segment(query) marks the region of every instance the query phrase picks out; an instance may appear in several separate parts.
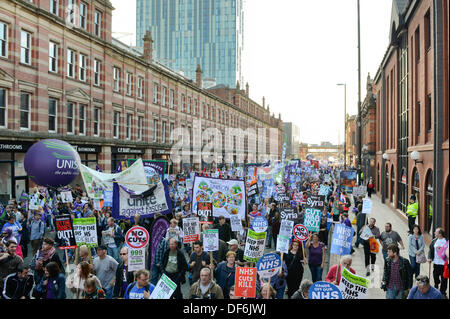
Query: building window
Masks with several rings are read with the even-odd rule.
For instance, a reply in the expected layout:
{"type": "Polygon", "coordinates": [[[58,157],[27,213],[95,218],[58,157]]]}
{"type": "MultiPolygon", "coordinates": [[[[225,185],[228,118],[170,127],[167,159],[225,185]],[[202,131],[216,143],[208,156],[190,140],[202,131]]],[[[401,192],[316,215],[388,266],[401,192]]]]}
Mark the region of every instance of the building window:
{"type": "Polygon", "coordinates": [[[119,136],[119,116],[120,116],[119,112],[114,112],[113,121],[113,136],[114,138],[118,138],[119,136]]]}
{"type": "Polygon", "coordinates": [[[67,9],[68,9],[67,14],[69,18],[69,23],[73,25],[75,20],[74,21],[75,13],[75,5],[74,0],[68,0],[68,4],[67,9]]]}
{"type": "Polygon", "coordinates": [[[391,188],[390,186],[391,192],[391,197],[390,199],[391,203],[395,205],[395,175],[394,166],[392,166],[391,169],[391,188]]]}
{"type": "Polygon", "coordinates": [[[166,107],[164,106],[166,106],[166,102],[167,88],[163,86],[162,91],[162,106],[166,107]]]}
{"type": "Polygon", "coordinates": [[[70,102],[68,102],[67,105],[67,118],[66,116],[67,122],[67,133],[72,134],[74,133],[74,127],[73,123],[74,117],[74,104],[70,102]]]}
{"type": "Polygon", "coordinates": [[[132,116],[131,114],[127,114],[126,123],[126,138],[127,140],[131,139],[131,134],[132,116]]]}
{"type": "Polygon", "coordinates": [[[101,36],[101,12],[100,12],[97,10],[95,10],[94,17],[94,34],[99,37],[101,36]]]}
{"type": "Polygon", "coordinates": [[[416,122],[417,132],[417,136],[420,136],[421,132],[421,121],[420,117],[421,109],[421,103],[419,102],[417,102],[416,109],[416,122]]]}
{"type": "Polygon", "coordinates": [[[158,102],[158,84],[156,83],[154,83],[153,92],[153,104],[157,104],[158,102]]]}
{"type": "Polygon", "coordinates": [[[425,49],[427,50],[431,48],[432,33],[431,31],[430,12],[430,10],[428,10],[424,18],[425,37],[425,49]]]}
{"type": "Polygon", "coordinates": [[[7,58],[8,56],[8,51],[7,53],[8,47],[8,26],[4,23],[0,22],[0,57],[2,57],[7,58]]]}
{"type": "Polygon", "coordinates": [[[416,63],[419,63],[420,57],[420,30],[419,26],[418,26],[415,32],[415,51],[416,63]]]}
{"type": "Polygon", "coordinates": [[[153,142],[156,142],[157,140],[157,121],[155,118],[153,121],[153,142]]]}
{"type": "Polygon", "coordinates": [[[199,100],[195,99],[194,100],[193,114],[194,116],[197,115],[198,109],[198,101],[199,100]]]}
{"type": "Polygon", "coordinates": [[[171,89],[169,93],[169,100],[170,108],[173,109],[174,107],[174,90],[171,89]]]}
{"type": "Polygon", "coordinates": [[[427,96],[426,112],[426,128],[429,133],[432,129],[432,103],[431,94],[427,96]]]}
{"type": "Polygon", "coordinates": [[[2,127],[6,128],[7,124],[7,98],[6,89],[4,89],[0,88],[0,127],[2,127]]]}
{"type": "Polygon", "coordinates": [[[86,106],[82,104],[80,104],[79,107],[79,133],[80,135],[84,135],[85,133],[85,114],[86,106]]]}
{"type": "Polygon", "coordinates": [[[94,108],[94,120],[93,118],[94,124],[94,136],[99,136],[99,129],[100,113],[100,109],[98,108],[94,108]]]}
{"type": "Polygon", "coordinates": [[[188,97],[187,104],[187,113],[190,114],[191,112],[191,97],[188,97]]]}
{"type": "Polygon", "coordinates": [[[138,98],[141,99],[143,98],[143,79],[142,77],[138,77],[138,98]]]}
{"type": "Polygon", "coordinates": [[[138,137],[138,141],[141,141],[142,140],[142,136],[143,122],[143,118],[144,117],[140,116],[138,118],[138,131],[137,129],[138,137]]]}
{"type": "Polygon", "coordinates": [[[31,34],[28,32],[22,30],[21,33],[21,63],[27,64],[30,65],[31,63],[31,34]]]}
{"type": "Polygon", "coordinates": [[[83,2],[81,2],[80,5],[80,27],[84,29],[86,29],[86,21],[87,9],[87,5],[83,2]]]}
{"type": "Polygon", "coordinates": [[[99,86],[100,84],[100,61],[96,59],[94,61],[94,85],[99,86]]]}
{"type": "Polygon", "coordinates": [[[173,135],[172,137],[174,128],[174,123],[170,123],[169,126],[169,135],[170,133],[169,139],[170,143],[173,143],[173,135]]]}
{"type": "Polygon", "coordinates": [[[74,78],[75,72],[74,73],[75,69],[74,60],[75,54],[73,50],[69,49],[68,48],[67,63],[67,73],[68,77],[74,78]]]}
{"type": "MultiPolygon", "coordinates": [[[[432,224],[433,202],[433,171],[430,169],[427,174],[425,186],[426,187],[425,192],[425,205],[424,209],[426,217],[425,218],[425,231],[430,232],[432,224]]],[[[417,198],[417,201],[419,201],[419,198],[417,198]]]]}
{"type": "Polygon", "coordinates": [[[181,97],[181,112],[185,112],[186,106],[186,99],[184,94],[182,94],[181,97]]]}
{"type": "Polygon", "coordinates": [[[50,12],[55,15],[58,15],[58,1],[60,0],[50,0],[50,12]]]}
{"type": "Polygon", "coordinates": [[[86,56],[82,54],[79,54],[79,80],[85,82],[86,80],[86,56]]]}
{"type": "Polygon", "coordinates": [[[21,93],[21,98],[20,103],[21,101],[20,108],[20,128],[23,129],[30,129],[30,113],[31,95],[27,93],[21,93]]]}
{"type": "Polygon", "coordinates": [[[120,86],[120,69],[116,67],[114,67],[113,74],[114,86],[114,90],[115,92],[119,92],[120,86]]]}
{"type": "Polygon", "coordinates": [[[130,96],[132,95],[132,74],[128,72],[127,71],[126,79],[127,95],[130,96]]]}
{"type": "Polygon", "coordinates": [[[57,101],[58,100],[50,98],[52,99],[49,99],[48,121],[48,126],[49,132],[56,133],[57,129],[57,101]]]}
{"type": "Polygon", "coordinates": [[[58,71],[58,59],[57,55],[58,51],[58,47],[56,43],[50,42],[49,43],[49,71],[57,73],[58,71]]]}
{"type": "Polygon", "coordinates": [[[162,121],[162,143],[165,143],[166,141],[166,122],[164,121],[162,121]]]}

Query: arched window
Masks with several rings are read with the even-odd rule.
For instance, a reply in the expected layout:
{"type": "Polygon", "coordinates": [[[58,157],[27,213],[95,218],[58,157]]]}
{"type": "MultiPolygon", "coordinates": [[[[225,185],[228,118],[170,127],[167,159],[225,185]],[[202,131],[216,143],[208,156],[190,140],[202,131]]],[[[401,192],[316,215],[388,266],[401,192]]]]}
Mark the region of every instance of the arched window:
{"type": "Polygon", "coordinates": [[[385,170],[385,199],[388,200],[389,200],[389,170],[388,165],[386,165],[385,170]]]}
{"type": "Polygon", "coordinates": [[[413,169],[412,180],[412,195],[413,193],[416,197],[416,199],[419,203],[419,210],[420,210],[420,202],[419,202],[420,198],[420,185],[419,174],[416,168],[413,169]]]}
{"type": "Polygon", "coordinates": [[[427,173],[425,185],[425,204],[424,209],[426,217],[425,219],[425,223],[424,227],[425,231],[430,232],[432,228],[432,224],[433,204],[433,172],[430,168],[427,173]]]}
{"type": "Polygon", "coordinates": [[[377,168],[377,177],[376,184],[377,190],[379,193],[380,189],[381,180],[380,177],[380,166],[378,163],[377,168]]]}
{"type": "Polygon", "coordinates": [[[390,195],[391,195],[390,199],[391,203],[395,204],[395,176],[394,165],[392,165],[391,170],[391,185],[390,189],[391,191],[390,195]]]}

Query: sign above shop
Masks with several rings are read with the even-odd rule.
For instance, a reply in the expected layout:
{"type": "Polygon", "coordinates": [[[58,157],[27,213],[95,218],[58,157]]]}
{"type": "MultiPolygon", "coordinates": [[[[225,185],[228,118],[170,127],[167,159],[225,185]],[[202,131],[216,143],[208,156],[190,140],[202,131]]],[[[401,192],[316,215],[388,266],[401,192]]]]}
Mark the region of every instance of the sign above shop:
{"type": "Polygon", "coordinates": [[[111,153],[116,154],[143,154],[145,153],[145,149],[134,148],[126,147],[111,147],[111,153]]]}
{"type": "Polygon", "coordinates": [[[26,152],[33,144],[33,142],[29,142],[23,141],[25,142],[15,141],[0,141],[0,152],[26,152]]]}
{"type": "Polygon", "coordinates": [[[100,153],[101,151],[101,146],[93,145],[72,145],[75,150],[79,153],[100,153]]]}

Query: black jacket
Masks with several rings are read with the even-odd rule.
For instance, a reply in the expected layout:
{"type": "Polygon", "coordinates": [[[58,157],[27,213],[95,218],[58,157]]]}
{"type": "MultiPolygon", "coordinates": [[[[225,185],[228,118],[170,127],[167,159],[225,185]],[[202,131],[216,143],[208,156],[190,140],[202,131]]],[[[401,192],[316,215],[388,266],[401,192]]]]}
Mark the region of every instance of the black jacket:
{"type": "MultiPolygon", "coordinates": [[[[186,282],[185,275],[185,274],[188,269],[188,265],[185,257],[183,253],[178,249],[177,250],[177,254],[178,276],[177,281],[184,284],[186,282]]],[[[170,249],[168,249],[164,254],[162,259],[162,263],[161,268],[162,266],[162,270],[165,274],[165,269],[167,265],[169,256],[170,249]]]]}
{"type": "Polygon", "coordinates": [[[5,299],[19,299],[24,296],[26,299],[30,299],[30,293],[33,287],[34,283],[33,275],[30,274],[24,281],[20,281],[17,273],[8,275],[6,278],[2,294],[5,299]]]}
{"type": "MultiPolygon", "coordinates": [[[[409,260],[399,256],[400,266],[399,271],[400,273],[400,277],[402,285],[401,289],[404,290],[411,289],[413,280],[413,274],[411,266],[409,260]]],[[[383,279],[383,288],[385,291],[388,286],[391,272],[392,259],[388,257],[385,262],[384,268],[383,279]]]]}
{"type": "Polygon", "coordinates": [[[133,272],[127,271],[127,284],[124,290],[123,287],[123,269],[124,265],[122,260],[118,266],[116,270],[116,279],[113,293],[113,297],[116,298],[123,298],[126,290],[129,284],[134,282],[134,277],[133,272]]]}
{"type": "Polygon", "coordinates": [[[226,221],[224,225],[216,224],[214,228],[218,229],[219,233],[219,239],[220,239],[226,242],[230,241],[232,232],[231,229],[231,227],[226,221]]]}

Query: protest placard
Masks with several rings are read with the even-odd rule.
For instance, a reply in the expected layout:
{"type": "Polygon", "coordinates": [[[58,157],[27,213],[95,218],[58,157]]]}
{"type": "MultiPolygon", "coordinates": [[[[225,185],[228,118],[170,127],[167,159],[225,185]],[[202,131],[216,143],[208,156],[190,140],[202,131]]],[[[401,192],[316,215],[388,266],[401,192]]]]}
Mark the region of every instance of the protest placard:
{"type": "Polygon", "coordinates": [[[278,274],[280,270],[281,262],[281,258],[278,254],[274,253],[268,253],[270,254],[266,254],[258,260],[257,265],[256,263],[257,270],[259,277],[265,279],[270,278],[278,274]]]}
{"type": "Polygon", "coordinates": [[[281,235],[286,236],[290,238],[292,235],[292,233],[294,225],[294,221],[290,220],[281,220],[280,230],[279,235],[281,235]]]}
{"type": "Polygon", "coordinates": [[[255,232],[260,233],[264,232],[267,230],[268,226],[268,222],[265,217],[261,216],[257,216],[252,220],[251,227],[255,232]]]}
{"type": "Polygon", "coordinates": [[[338,255],[346,255],[351,253],[353,235],[354,229],[343,224],[336,224],[333,234],[330,253],[338,255]]]}
{"type": "Polygon", "coordinates": [[[309,289],[309,299],[342,299],[342,294],[339,288],[331,283],[322,281],[318,281],[313,284],[309,289]]]}
{"type": "Polygon", "coordinates": [[[91,217],[87,218],[73,218],[73,229],[77,246],[79,247],[85,245],[88,247],[97,247],[98,245],[97,232],[96,221],[95,217],[91,217]]]}
{"type": "Polygon", "coordinates": [[[277,251],[287,254],[289,253],[290,236],[287,236],[279,234],[277,237],[276,250],[277,251]]]}
{"type": "Polygon", "coordinates": [[[329,192],[330,189],[331,188],[325,185],[320,185],[320,189],[319,190],[318,195],[322,195],[327,196],[329,192]]]}
{"type": "Polygon", "coordinates": [[[253,183],[252,186],[251,184],[248,190],[247,196],[249,197],[259,194],[258,184],[257,183],[253,183]]]}
{"type": "Polygon", "coordinates": [[[294,226],[293,231],[294,236],[297,240],[302,241],[302,242],[307,240],[309,237],[309,232],[307,227],[301,224],[298,224],[294,226]]]}
{"type": "Polygon", "coordinates": [[[235,297],[251,298],[255,298],[256,294],[256,286],[257,272],[257,268],[251,267],[237,267],[235,273],[235,297]]]}
{"type": "Polygon", "coordinates": [[[366,294],[369,288],[370,280],[360,276],[351,273],[348,269],[344,268],[342,272],[341,279],[339,286],[339,288],[342,294],[342,299],[366,299],[366,294]]]}
{"type": "Polygon", "coordinates": [[[94,199],[93,202],[94,210],[101,211],[102,207],[101,208],[101,203],[100,199],[94,199]]]}
{"type": "Polygon", "coordinates": [[[262,257],[264,253],[266,237],[266,233],[257,233],[250,229],[248,231],[247,237],[244,254],[244,260],[246,260],[252,262],[257,262],[259,258],[261,258],[262,257]]]}
{"type": "Polygon", "coordinates": [[[72,249],[76,248],[76,242],[75,237],[73,231],[72,223],[70,215],[61,215],[55,216],[56,230],[56,240],[58,243],[58,248],[62,250],[65,249],[72,249]]]}
{"type": "Polygon", "coordinates": [[[373,236],[371,229],[366,225],[367,226],[364,226],[361,232],[360,237],[360,238],[364,240],[368,240],[371,236],[373,236]]]}
{"type": "Polygon", "coordinates": [[[366,199],[367,198],[363,199],[363,204],[362,213],[365,214],[371,214],[372,210],[372,200],[368,198],[366,199]]]}
{"type": "Polygon", "coordinates": [[[232,215],[230,219],[231,227],[232,231],[240,232],[243,228],[242,226],[242,222],[239,216],[237,215],[232,215]]]}
{"type": "Polygon", "coordinates": [[[210,252],[217,251],[219,248],[219,238],[218,229],[209,229],[203,231],[203,241],[204,251],[206,252],[210,252]]]}
{"type": "Polygon", "coordinates": [[[184,218],[183,221],[183,229],[184,237],[183,242],[186,243],[194,242],[198,240],[199,240],[200,234],[200,227],[199,218],[193,217],[189,218],[184,218]]]}
{"type": "Polygon", "coordinates": [[[199,219],[200,224],[213,224],[212,204],[211,202],[198,202],[197,209],[197,215],[199,219]]]}
{"type": "Polygon", "coordinates": [[[287,220],[294,221],[300,218],[299,213],[297,213],[297,211],[292,208],[283,208],[280,214],[281,221],[282,220],[287,220]]]}
{"type": "Polygon", "coordinates": [[[106,207],[112,207],[113,199],[113,193],[114,192],[105,190],[103,193],[103,205],[106,207]]]}
{"type": "Polygon", "coordinates": [[[145,259],[146,252],[145,254],[146,250],[145,248],[136,248],[138,249],[133,248],[129,248],[128,251],[128,271],[136,271],[141,269],[145,269],[145,263],[146,257],[145,259]]]}
{"type": "Polygon", "coordinates": [[[322,211],[324,207],[325,203],[325,196],[320,196],[310,195],[307,197],[306,206],[307,207],[321,210],[322,211]]]}
{"type": "Polygon", "coordinates": [[[321,210],[316,209],[312,208],[305,208],[304,224],[309,231],[314,232],[318,232],[320,229],[321,214],[322,214],[321,210]]]}
{"type": "Polygon", "coordinates": [[[65,203],[72,203],[73,201],[72,192],[70,191],[64,191],[60,193],[61,199],[62,202],[65,203]]]}
{"type": "Polygon", "coordinates": [[[170,298],[176,289],[177,285],[177,284],[172,281],[169,277],[164,274],[163,274],[158,282],[155,287],[151,295],[150,294],[150,299],[170,299],[170,298]]]}

